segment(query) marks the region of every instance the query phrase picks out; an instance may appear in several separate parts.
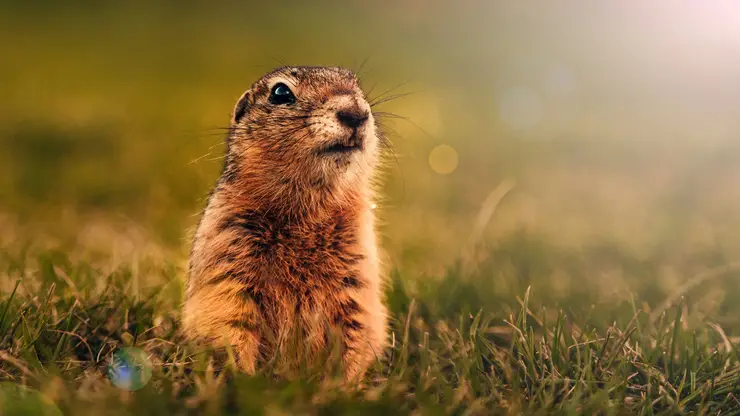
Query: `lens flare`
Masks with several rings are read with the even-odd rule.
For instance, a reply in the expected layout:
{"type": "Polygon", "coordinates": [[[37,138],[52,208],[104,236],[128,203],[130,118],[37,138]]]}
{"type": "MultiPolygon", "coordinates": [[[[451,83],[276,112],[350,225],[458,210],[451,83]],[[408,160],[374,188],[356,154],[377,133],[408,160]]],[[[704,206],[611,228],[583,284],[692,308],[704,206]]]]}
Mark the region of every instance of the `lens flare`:
{"type": "Polygon", "coordinates": [[[134,391],[143,387],[150,381],[152,374],[152,363],[148,356],[143,350],[132,347],[127,347],[115,352],[108,368],[108,376],[114,385],[122,389],[134,391]]]}

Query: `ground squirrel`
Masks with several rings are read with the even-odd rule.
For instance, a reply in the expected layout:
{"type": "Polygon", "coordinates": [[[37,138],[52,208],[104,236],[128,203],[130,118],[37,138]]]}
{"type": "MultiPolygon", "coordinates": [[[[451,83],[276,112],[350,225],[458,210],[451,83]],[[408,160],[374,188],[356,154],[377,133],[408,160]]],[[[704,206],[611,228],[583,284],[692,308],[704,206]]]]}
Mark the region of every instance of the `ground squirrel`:
{"type": "Polygon", "coordinates": [[[183,323],[187,335],[194,339],[230,345],[242,370],[254,373],[261,359],[268,359],[280,348],[281,335],[298,330],[311,355],[329,348],[326,327],[341,334],[344,367],[349,380],[362,375],[381,354],[386,343],[387,322],[376,239],[373,183],[380,154],[380,138],[371,108],[352,70],[333,67],[282,67],[264,76],[240,97],[233,112],[224,167],[197,228],[191,254],[183,323]]]}

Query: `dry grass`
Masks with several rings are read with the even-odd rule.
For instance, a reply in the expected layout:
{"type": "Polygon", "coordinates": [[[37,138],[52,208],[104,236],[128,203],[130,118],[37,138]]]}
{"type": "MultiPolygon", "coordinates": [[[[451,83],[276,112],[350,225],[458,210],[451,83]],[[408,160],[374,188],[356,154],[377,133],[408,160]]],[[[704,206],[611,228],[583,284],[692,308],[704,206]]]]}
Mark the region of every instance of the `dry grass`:
{"type": "MultiPolygon", "coordinates": [[[[269,3],[72,5],[3,5],[0,19],[1,55],[0,144],[0,382],[0,410],[17,386],[31,386],[67,414],[459,414],[740,414],[740,274],[736,268],[740,249],[740,156],[729,88],[711,90],[709,81],[721,82],[733,53],[708,81],[630,23],[629,35],[646,41],[629,43],[615,29],[619,16],[594,14],[594,5],[543,13],[543,6],[483,2],[464,11],[451,2],[358,3],[341,8],[319,1],[277,10],[269,3]],[[278,63],[271,56],[299,64],[357,64],[370,55],[362,77],[377,93],[409,80],[398,92],[420,92],[382,105],[382,109],[410,119],[386,119],[394,145],[382,194],[382,243],[392,269],[388,294],[395,342],[359,391],[347,391],[319,378],[327,368],[310,369],[296,381],[281,380],[269,366],[255,378],[207,370],[209,354],[184,343],[177,332],[189,233],[219,170],[224,128],[234,101],[250,82],[278,63]],[[128,345],[143,349],[152,360],[152,378],[143,389],[130,393],[112,385],[106,371],[115,353],[128,345]],[[530,130],[511,130],[500,116],[497,98],[511,86],[527,86],[542,99],[543,120],[530,130]],[[445,177],[429,169],[429,152],[440,143],[455,147],[461,163],[445,177]],[[554,95],[544,80],[551,63],[571,68],[576,86],[572,95],[554,95]]],[[[720,50],[715,45],[685,55],[692,61],[720,50]]]]}

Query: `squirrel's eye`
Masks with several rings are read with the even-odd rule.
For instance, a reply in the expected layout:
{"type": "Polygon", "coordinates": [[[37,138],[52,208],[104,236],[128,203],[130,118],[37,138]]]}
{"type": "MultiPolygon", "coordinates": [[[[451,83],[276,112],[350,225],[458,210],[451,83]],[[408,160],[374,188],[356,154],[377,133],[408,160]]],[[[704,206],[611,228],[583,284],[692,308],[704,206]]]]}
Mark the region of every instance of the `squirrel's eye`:
{"type": "Polygon", "coordinates": [[[278,83],[272,88],[271,93],[268,99],[270,103],[278,105],[283,104],[291,104],[295,103],[296,99],[292,92],[288,86],[282,83],[278,83]]]}

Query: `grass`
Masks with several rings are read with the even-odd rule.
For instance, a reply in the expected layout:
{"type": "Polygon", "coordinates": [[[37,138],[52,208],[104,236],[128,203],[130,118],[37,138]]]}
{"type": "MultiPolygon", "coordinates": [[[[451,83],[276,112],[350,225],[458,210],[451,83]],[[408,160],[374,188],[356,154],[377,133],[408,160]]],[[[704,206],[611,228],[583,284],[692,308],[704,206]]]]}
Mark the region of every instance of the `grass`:
{"type": "MultiPolygon", "coordinates": [[[[106,271],[107,258],[74,260],[60,250],[2,251],[2,272],[15,281],[14,288],[2,297],[0,323],[0,371],[3,379],[31,386],[52,399],[64,414],[192,414],[456,414],[524,413],[531,414],[675,414],[679,413],[740,414],[740,361],[736,337],[727,331],[739,328],[737,304],[730,302],[731,294],[717,304],[709,319],[691,299],[702,299],[701,287],[679,294],[662,292],[648,281],[657,270],[655,259],[636,259],[611,247],[579,254],[544,244],[540,236],[519,232],[491,247],[479,271],[466,276],[454,267],[443,276],[416,279],[392,273],[386,297],[392,313],[393,345],[366,378],[363,390],[344,389],[333,381],[327,368],[307,370],[296,381],[274,377],[276,369],[269,366],[252,378],[234,373],[227,367],[216,375],[208,365],[210,355],[185,343],[178,332],[182,272],[174,265],[146,258],[106,271]],[[141,389],[131,393],[113,386],[107,374],[114,352],[130,345],[144,350],[152,362],[152,379],[141,389]],[[553,277],[566,270],[574,282],[607,261],[612,269],[632,274],[628,296],[602,293],[595,284],[580,284],[569,291],[555,291],[553,277]],[[677,299],[669,306],[648,300],[677,299]]],[[[722,285],[739,275],[740,267],[735,265],[703,277],[706,286],[722,285]]],[[[699,261],[692,267],[710,269],[699,261]]]]}
{"type": "Polygon", "coordinates": [[[740,166],[733,86],[736,66],[728,39],[703,37],[698,23],[686,21],[671,31],[659,31],[636,9],[613,14],[608,6],[553,6],[477,1],[462,9],[454,2],[357,2],[341,7],[330,1],[295,2],[283,8],[268,2],[160,2],[156,4],[49,2],[39,8],[8,0],[0,9],[0,55],[0,237],[0,408],[8,413],[9,397],[25,397],[22,414],[40,414],[38,407],[50,401],[65,414],[492,414],[740,414],[740,257],[740,166]],[[234,102],[248,84],[279,63],[358,66],[367,59],[362,82],[378,94],[400,84],[395,93],[415,92],[378,108],[408,119],[386,119],[394,146],[381,195],[381,242],[390,266],[387,292],[394,342],[358,391],[349,391],[320,376],[333,374],[331,359],[325,368],[309,368],[295,381],[273,377],[281,369],[268,366],[257,377],[208,370],[209,353],[186,343],[178,332],[189,233],[220,168],[224,128],[234,102]],[[140,348],[151,360],[152,379],[136,392],[120,389],[109,380],[109,365],[126,346],[140,348]],[[501,113],[501,98],[523,90],[522,112],[531,100],[542,119],[529,129],[514,128],[501,113]],[[443,176],[430,169],[429,154],[440,143],[455,148],[460,162],[454,172],[443,176]]]}

